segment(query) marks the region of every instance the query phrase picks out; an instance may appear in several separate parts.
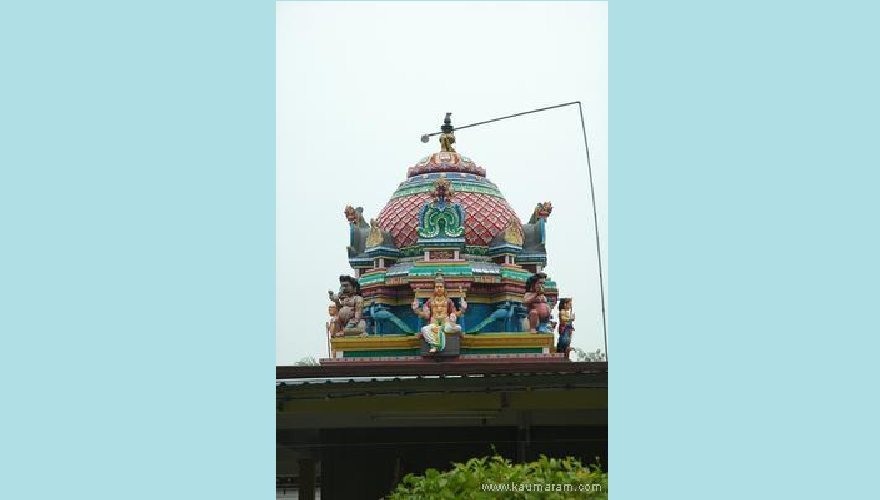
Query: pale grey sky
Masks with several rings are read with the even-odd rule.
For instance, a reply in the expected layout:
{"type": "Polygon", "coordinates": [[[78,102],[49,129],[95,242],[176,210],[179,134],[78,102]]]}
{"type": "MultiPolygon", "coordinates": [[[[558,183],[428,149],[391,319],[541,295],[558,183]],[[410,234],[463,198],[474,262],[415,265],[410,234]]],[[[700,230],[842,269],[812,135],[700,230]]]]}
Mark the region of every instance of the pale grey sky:
{"type": "MultiPolygon", "coordinates": [[[[579,99],[584,105],[595,185],[606,287],[608,282],[607,181],[607,4],[603,2],[412,2],[280,2],[276,4],[277,188],[277,321],[276,364],[289,365],[306,356],[326,357],[327,289],[338,289],[338,275],[353,273],[347,262],[348,226],[343,214],[344,205],[363,206],[366,220],[378,215],[411,165],[440,148],[436,140],[421,144],[420,135],[437,130],[446,112],[452,112],[453,124],[459,125],[579,99]]],[[[537,201],[552,201],[554,209],[547,226],[548,273],[558,284],[561,296],[572,296],[577,317],[573,346],[589,350],[604,348],[593,221],[579,116],[576,105],[456,132],[456,149],[484,168],[522,220],[527,220],[537,201]]]]}

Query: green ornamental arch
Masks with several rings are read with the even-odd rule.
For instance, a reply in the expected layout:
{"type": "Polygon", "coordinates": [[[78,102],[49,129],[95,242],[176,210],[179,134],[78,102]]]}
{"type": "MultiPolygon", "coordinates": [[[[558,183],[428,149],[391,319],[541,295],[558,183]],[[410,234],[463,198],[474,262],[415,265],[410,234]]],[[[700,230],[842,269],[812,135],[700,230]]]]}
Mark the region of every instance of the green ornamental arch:
{"type": "Polygon", "coordinates": [[[425,238],[432,238],[440,236],[447,237],[458,237],[462,236],[464,232],[463,219],[460,206],[454,205],[446,205],[442,209],[430,204],[422,215],[422,220],[418,232],[420,237],[425,238]]]}

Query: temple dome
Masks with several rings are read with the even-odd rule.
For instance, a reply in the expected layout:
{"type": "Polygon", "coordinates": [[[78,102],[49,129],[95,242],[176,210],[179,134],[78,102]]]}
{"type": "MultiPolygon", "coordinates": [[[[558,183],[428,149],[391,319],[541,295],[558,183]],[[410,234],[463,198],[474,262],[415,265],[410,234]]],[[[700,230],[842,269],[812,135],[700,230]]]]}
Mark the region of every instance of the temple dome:
{"type": "Polygon", "coordinates": [[[408,169],[407,178],[398,188],[378,216],[379,226],[392,235],[396,246],[401,249],[417,245],[418,237],[419,213],[423,205],[431,200],[435,182],[442,174],[451,182],[454,194],[451,202],[460,203],[465,212],[465,245],[488,247],[495,236],[504,230],[512,219],[521,226],[520,221],[495,184],[485,178],[485,170],[466,157],[456,152],[443,151],[424,158],[408,169]]]}

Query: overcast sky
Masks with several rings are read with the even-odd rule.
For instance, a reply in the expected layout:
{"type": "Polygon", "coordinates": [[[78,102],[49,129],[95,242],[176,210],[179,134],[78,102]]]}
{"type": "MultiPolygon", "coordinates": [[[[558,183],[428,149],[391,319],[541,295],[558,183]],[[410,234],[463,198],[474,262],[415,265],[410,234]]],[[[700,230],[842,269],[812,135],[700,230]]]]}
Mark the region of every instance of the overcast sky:
{"type": "MultiPolygon", "coordinates": [[[[347,263],[348,225],[342,212],[345,205],[362,206],[367,220],[378,215],[412,164],[440,148],[436,140],[421,144],[420,135],[437,130],[446,112],[452,112],[453,124],[459,125],[575,100],[583,101],[595,184],[606,291],[608,282],[607,233],[607,6],[606,2],[419,3],[278,2],[277,7],[277,193],[277,365],[289,365],[306,356],[326,357],[327,289],[338,290],[338,275],[354,273],[347,263]]],[[[586,162],[577,106],[573,106],[456,132],[456,149],[483,167],[521,219],[527,221],[537,201],[552,201],[554,209],[547,223],[548,275],[557,282],[561,296],[572,296],[577,317],[573,346],[589,350],[604,348],[594,230],[586,162]]]]}

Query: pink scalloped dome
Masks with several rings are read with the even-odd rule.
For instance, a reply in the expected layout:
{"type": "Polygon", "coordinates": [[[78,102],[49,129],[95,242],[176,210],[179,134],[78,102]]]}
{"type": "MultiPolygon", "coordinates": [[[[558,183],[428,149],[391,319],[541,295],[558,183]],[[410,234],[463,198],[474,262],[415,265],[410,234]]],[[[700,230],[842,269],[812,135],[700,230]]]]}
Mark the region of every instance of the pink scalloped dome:
{"type": "Polygon", "coordinates": [[[493,238],[506,227],[512,218],[519,220],[495,184],[485,178],[485,170],[466,157],[454,152],[439,152],[423,159],[408,169],[407,180],[402,183],[378,216],[379,227],[393,235],[396,246],[402,248],[416,245],[418,238],[417,230],[419,213],[425,202],[430,201],[434,182],[442,174],[452,183],[454,193],[452,201],[461,204],[465,211],[465,245],[488,247],[493,238]]]}

